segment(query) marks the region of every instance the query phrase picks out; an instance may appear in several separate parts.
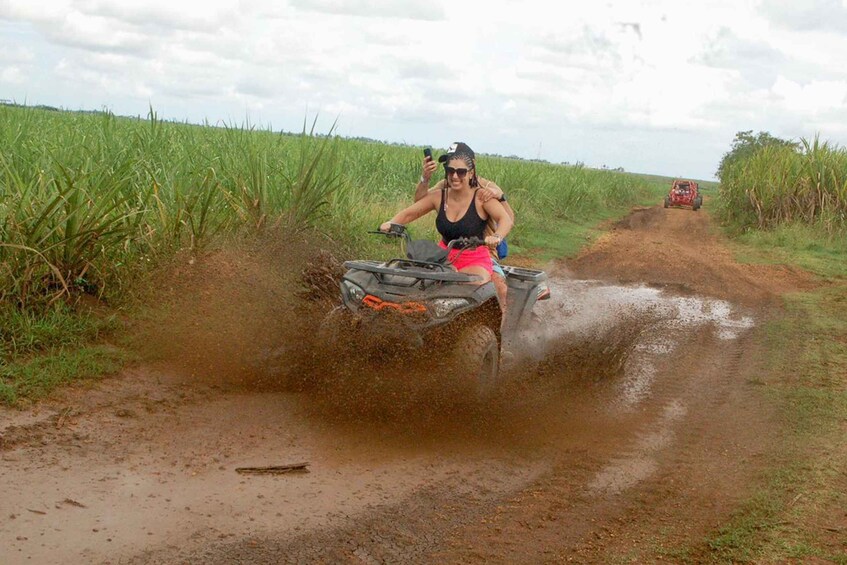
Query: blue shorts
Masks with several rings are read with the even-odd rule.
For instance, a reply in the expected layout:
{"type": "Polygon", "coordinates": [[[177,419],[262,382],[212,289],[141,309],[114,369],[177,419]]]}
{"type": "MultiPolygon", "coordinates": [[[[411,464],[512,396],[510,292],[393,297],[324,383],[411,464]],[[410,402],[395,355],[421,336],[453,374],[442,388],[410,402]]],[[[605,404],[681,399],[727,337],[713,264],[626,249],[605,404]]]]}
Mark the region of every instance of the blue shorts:
{"type": "Polygon", "coordinates": [[[499,274],[501,277],[505,279],[506,277],[505,273],[500,265],[497,260],[496,260],[492,258],[492,272],[495,273],[499,274]]]}

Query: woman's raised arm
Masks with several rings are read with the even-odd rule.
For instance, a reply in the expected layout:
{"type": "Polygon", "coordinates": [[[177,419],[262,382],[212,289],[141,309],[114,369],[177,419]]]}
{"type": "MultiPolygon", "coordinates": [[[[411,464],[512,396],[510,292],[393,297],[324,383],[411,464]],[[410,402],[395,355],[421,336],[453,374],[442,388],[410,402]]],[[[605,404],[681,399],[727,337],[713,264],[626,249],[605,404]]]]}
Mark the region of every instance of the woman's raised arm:
{"type": "Polygon", "coordinates": [[[494,199],[490,199],[483,203],[483,208],[496,223],[497,227],[493,235],[487,236],[485,239],[487,245],[496,246],[506,237],[513,226],[513,219],[506,211],[502,203],[494,199]]]}

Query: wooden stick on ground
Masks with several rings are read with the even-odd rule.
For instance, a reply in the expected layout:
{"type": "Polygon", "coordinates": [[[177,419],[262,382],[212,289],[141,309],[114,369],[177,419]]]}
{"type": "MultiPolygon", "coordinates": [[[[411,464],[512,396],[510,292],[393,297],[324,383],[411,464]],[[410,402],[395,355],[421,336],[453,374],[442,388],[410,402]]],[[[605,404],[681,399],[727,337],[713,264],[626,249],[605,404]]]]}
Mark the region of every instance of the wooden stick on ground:
{"type": "Polygon", "coordinates": [[[302,462],[291,464],[274,466],[258,467],[245,467],[235,468],[236,472],[243,474],[284,474],[296,472],[309,472],[307,467],[311,464],[308,462],[302,462]]]}

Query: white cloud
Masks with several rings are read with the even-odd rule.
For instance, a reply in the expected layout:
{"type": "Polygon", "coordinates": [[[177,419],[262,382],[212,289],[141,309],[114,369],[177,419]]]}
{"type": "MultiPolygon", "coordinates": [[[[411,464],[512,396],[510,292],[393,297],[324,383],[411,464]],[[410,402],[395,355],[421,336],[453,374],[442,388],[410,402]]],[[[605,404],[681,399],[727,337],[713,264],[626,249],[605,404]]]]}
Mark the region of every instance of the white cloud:
{"type": "Polygon", "coordinates": [[[241,4],[236,0],[215,1],[191,0],[122,0],[118,3],[110,0],[89,0],[80,4],[86,13],[92,13],[123,24],[145,29],[151,33],[164,29],[213,33],[218,29],[239,17],[243,13],[241,4]]]}
{"type": "Polygon", "coordinates": [[[16,84],[19,85],[24,83],[25,75],[18,66],[8,66],[6,67],[0,67],[0,83],[16,84]]]}
{"type": "Polygon", "coordinates": [[[779,76],[772,89],[773,93],[780,104],[785,108],[797,113],[811,117],[820,113],[825,113],[843,108],[847,105],[847,81],[815,81],[805,84],[800,84],[779,76]]]}
{"type": "Polygon", "coordinates": [[[721,28],[700,54],[696,56],[695,61],[709,67],[731,71],[735,71],[741,80],[748,82],[754,88],[768,87],[775,81],[780,69],[784,69],[789,63],[789,59],[786,54],[772,46],[766,41],[741,38],[728,28],[721,28]]]}
{"type": "Polygon", "coordinates": [[[438,4],[430,2],[421,2],[417,0],[291,0],[291,5],[305,11],[312,11],[330,14],[345,15],[373,18],[403,18],[417,20],[437,21],[445,19],[443,9],[438,4]]]}
{"type": "Polygon", "coordinates": [[[32,50],[20,45],[15,44],[13,41],[8,41],[4,38],[0,38],[0,63],[28,64],[33,62],[35,58],[35,54],[32,50]]]}
{"type": "Polygon", "coordinates": [[[626,169],[709,176],[737,130],[762,129],[783,136],[812,135],[811,127],[841,135],[836,124],[846,123],[847,40],[839,31],[845,9],[829,0],[809,4],[772,0],[716,0],[690,5],[667,0],[623,1],[591,4],[473,0],[462,2],[395,0],[224,0],[176,2],[165,0],[0,0],[0,91],[3,97],[67,107],[108,107],[145,115],[149,103],[167,118],[219,121],[248,114],[256,121],[298,131],[307,110],[339,118],[340,131],[348,135],[411,140],[434,145],[475,135],[482,150],[537,156],[539,144],[549,160],[623,165],[626,169]],[[674,162],[697,170],[680,171],[674,162]]]}
{"type": "Polygon", "coordinates": [[[847,34],[847,8],[841,0],[804,0],[800,2],[792,0],[764,0],[762,4],[762,13],[778,26],[797,31],[828,31],[840,34],[847,34]]]}

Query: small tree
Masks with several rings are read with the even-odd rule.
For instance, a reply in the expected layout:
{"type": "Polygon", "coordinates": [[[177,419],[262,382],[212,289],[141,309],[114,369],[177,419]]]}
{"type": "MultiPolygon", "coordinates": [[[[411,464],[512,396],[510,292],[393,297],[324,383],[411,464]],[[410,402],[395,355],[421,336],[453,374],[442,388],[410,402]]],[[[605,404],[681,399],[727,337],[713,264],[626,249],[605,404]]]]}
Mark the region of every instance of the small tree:
{"type": "Polygon", "coordinates": [[[799,149],[799,144],[795,142],[778,138],[767,132],[760,131],[758,134],[754,135],[752,130],[747,130],[736,133],[731,150],[724,154],[719,164],[717,172],[718,178],[722,181],[725,174],[732,163],[752,156],[755,152],[764,147],[769,146],[780,146],[789,147],[793,149],[799,149]]]}

